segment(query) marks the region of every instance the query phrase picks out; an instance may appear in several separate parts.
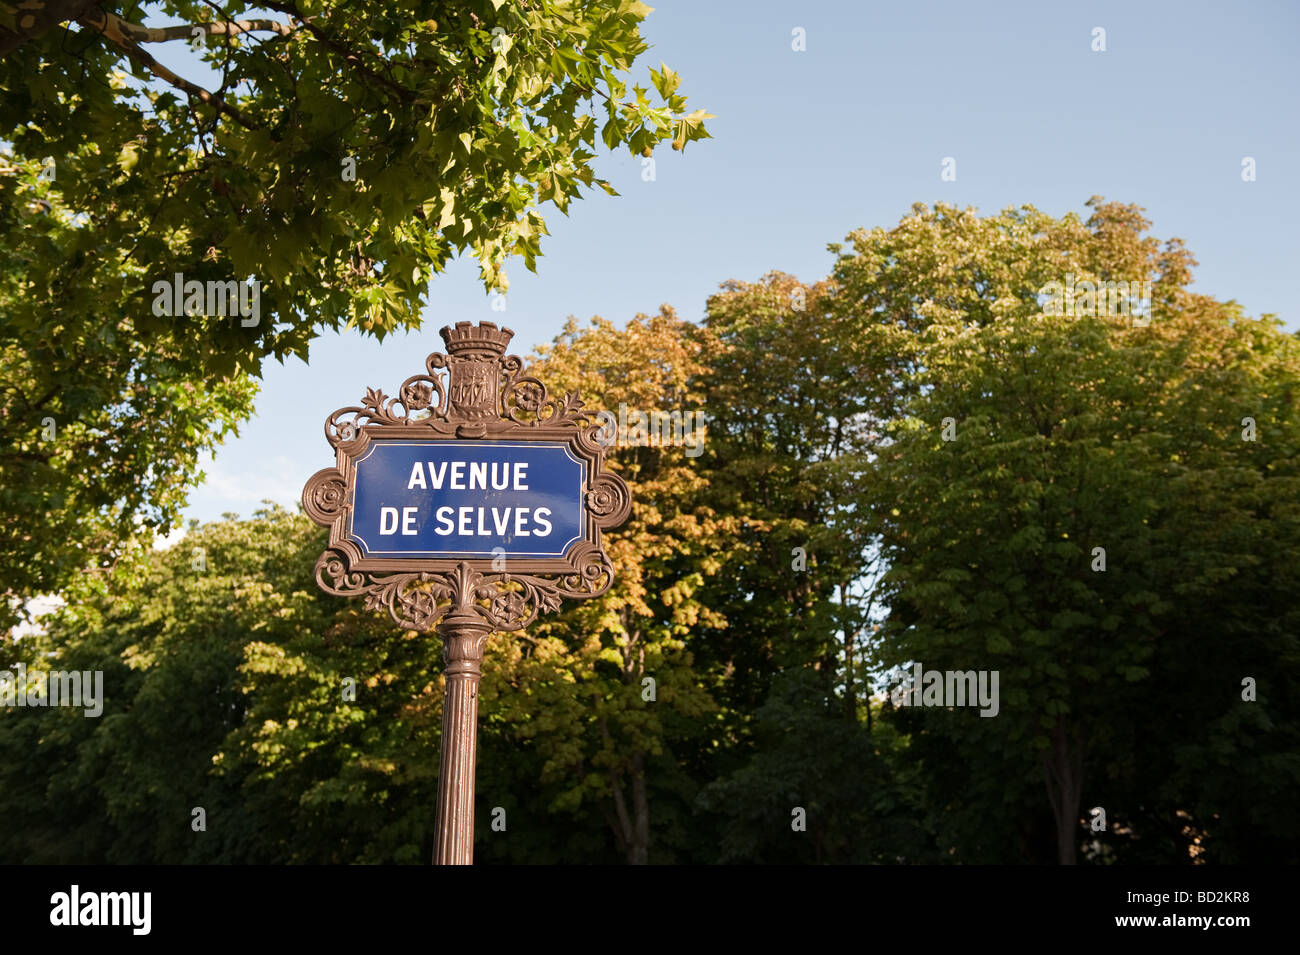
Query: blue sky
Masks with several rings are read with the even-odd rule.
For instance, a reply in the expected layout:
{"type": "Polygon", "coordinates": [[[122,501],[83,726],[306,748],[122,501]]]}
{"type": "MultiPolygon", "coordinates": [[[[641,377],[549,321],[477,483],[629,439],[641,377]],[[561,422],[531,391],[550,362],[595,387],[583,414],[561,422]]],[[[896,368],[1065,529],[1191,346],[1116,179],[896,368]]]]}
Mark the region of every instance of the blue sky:
{"type": "Polygon", "coordinates": [[[1300,11],[1296,4],[1115,3],[759,2],[752,0],[661,0],[642,31],[653,47],[633,74],[646,85],[647,71],[662,60],[679,73],[691,108],[708,108],[713,139],[690,145],[684,155],[657,149],[654,182],[642,181],[640,158],[606,153],[598,168],[622,194],[614,199],[598,191],[571,205],[568,219],[548,206],[549,231],[536,276],[512,261],[506,311],[492,312],[472,259],[457,262],[432,283],[421,331],[376,342],[354,333],[325,335],[313,344],[309,362],[267,363],[256,415],[206,466],[207,482],[193,493],[185,516],[209,521],[228,511],[248,516],[266,497],[293,507],[308,476],[333,463],[322,422],[337,407],[355,403],[368,385],[391,391],[442,345],[437,329],[455,321],[495,321],[515,329],[517,354],[553,338],[570,314],[584,320],[597,313],[620,324],[665,302],[692,321],[702,317],[706,299],[726,279],[754,280],[776,268],[812,282],[827,275],[833,259],[825,247],[858,227],[891,226],[917,202],[947,201],[989,213],[1026,202],[1055,215],[1083,210],[1091,194],[1144,206],[1158,238],[1182,237],[1198,260],[1195,289],[1241,303],[1250,314],[1276,313],[1291,330],[1300,326],[1292,280],[1299,257],[1300,169],[1300,60],[1294,54],[1300,11]],[[940,181],[942,158],[956,158],[957,181],[940,181]],[[1242,182],[1241,162],[1248,155],[1256,160],[1257,181],[1242,182]],[[1091,51],[1094,27],[1106,29],[1106,53],[1091,51]],[[792,50],[794,28],[806,30],[806,51],[792,50]]]}

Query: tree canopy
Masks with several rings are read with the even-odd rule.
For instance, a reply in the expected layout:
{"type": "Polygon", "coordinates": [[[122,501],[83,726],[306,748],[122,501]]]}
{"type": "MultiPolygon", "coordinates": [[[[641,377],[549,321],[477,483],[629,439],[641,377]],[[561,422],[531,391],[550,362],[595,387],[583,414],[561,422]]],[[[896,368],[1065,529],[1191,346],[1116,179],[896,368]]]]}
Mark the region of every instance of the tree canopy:
{"type": "Polygon", "coordinates": [[[635,1],[519,4],[490,0],[460,2],[224,4],[182,2],[127,6],[47,0],[0,7],[0,502],[0,579],[9,602],[61,586],[73,569],[114,560],[113,543],[138,524],[161,529],[176,523],[184,487],[194,484],[199,458],[250,414],[254,377],[265,359],[302,356],[319,331],[353,325],[380,338],[396,328],[417,327],[429,282],[458,254],[477,258],[485,288],[505,290],[507,257],[535,268],[546,229],[543,205],[567,211],[586,188],[613,190],[594,170],[600,148],[649,154],[662,142],[678,149],[707,136],[704,110],[688,111],[678,75],[664,64],[635,84],[628,73],[647,48],[638,27],[651,8],[635,1]],[[208,89],[184,70],[206,70],[216,78],[208,89]],[[165,436],[151,422],[170,421],[165,436]]]}

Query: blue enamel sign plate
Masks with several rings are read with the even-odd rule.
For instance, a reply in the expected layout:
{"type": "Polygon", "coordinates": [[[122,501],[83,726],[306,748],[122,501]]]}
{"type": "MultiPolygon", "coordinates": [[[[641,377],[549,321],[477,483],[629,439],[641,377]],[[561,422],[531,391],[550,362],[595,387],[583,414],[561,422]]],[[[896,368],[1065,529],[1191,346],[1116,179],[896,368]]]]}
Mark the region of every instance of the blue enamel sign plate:
{"type": "Polygon", "coordinates": [[[347,535],[368,558],[531,558],[560,557],[585,534],[584,499],[588,466],[563,442],[460,440],[374,440],[356,462],[347,535]]]}

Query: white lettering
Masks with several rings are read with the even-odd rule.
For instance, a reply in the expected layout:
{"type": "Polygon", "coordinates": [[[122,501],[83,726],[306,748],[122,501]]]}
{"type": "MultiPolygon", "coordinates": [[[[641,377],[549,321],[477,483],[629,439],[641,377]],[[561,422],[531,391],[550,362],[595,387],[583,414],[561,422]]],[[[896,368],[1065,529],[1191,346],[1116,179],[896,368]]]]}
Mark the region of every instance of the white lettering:
{"type": "Polygon", "coordinates": [[[444,536],[454,533],[455,527],[453,517],[454,509],[449,506],[439,507],[436,513],[436,517],[439,523],[435,529],[435,533],[444,536]]]}
{"type": "Polygon", "coordinates": [[[471,490],[477,487],[486,490],[488,486],[487,481],[488,466],[487,462],[474,462],[469,465],[470,471],[469,487],[471,490]]]}
{"type": "Polygon", "coordinates": [[[499,490],[503,490],[507,488],[510,480],[510,470],[508,462],[497,462],[495,461],[491,463],[491,481],[492,489],[499,490]]]}

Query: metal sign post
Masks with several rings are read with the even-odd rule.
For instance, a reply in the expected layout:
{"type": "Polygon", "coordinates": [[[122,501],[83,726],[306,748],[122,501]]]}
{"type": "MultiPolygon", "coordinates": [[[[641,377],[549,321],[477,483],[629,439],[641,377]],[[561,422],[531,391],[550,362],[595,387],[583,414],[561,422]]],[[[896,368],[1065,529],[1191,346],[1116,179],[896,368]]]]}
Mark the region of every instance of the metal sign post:
{"type": "Polygon", "coordinates": [[[576,392],[552,398],[543,382],[523,374],[523,361],[504,352],[514,332],[491,323],[462,323],[440,330],[448,351],[428,356],[425,373],[408,378],[394,398],[369,388],[362,405],[339,409],[326,419],[325,434],[336,454],[336,465],[313,474],[303,490],[303,505],[311,520],[330,530],[328,545],[314,566],[318,586],[332,595],[365,597],[367,608],[385,607],[402,628],[436,632],[442,637],[446,680],[435,858],[437,864],[472,864],[478,691],[484,646],[490,632],[520,630],[542,613],[558,611],[564,599],[587,599],[604,593],[613,583],[614,568],[601,546],[601,531],[621,524],[631,511],[628,485],[616,474],[605,471],[601,424],[594,423],[576,392]]]}

